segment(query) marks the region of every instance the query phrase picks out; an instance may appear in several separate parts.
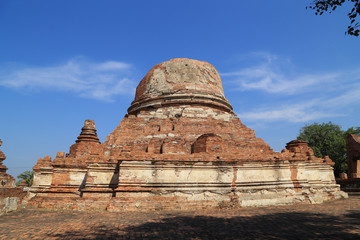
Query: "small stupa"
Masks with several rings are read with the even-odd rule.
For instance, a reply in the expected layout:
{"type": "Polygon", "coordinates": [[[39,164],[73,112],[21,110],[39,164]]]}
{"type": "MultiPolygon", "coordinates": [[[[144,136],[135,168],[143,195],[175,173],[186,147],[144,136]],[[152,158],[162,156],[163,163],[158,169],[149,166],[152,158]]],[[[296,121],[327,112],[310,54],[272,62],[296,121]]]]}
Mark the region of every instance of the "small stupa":
{"type": "MultiPolygon", "coordinates": [[[[14,188],[15,186],[15,179],[10,175],[5,172],[9,169],[2,163],[6,158],[6,157],[4,153],[0,150],[0,188],[14,188]]],[[[2,142],[0,138],[0,147],[2,144],[2,142]]]]}

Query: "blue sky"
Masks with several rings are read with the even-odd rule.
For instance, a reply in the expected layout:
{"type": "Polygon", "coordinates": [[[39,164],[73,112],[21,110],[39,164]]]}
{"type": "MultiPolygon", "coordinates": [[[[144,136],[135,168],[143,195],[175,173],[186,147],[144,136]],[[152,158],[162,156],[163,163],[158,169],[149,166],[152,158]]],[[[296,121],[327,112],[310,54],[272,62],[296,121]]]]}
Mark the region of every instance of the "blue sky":
{"type": "Polygon", "coordinates": [[[287,142],[296,138],[302,126],[316,122],[332,122],[340,125],[345,129],[352,126],[359,126],[360,78],[360,39],[344,35],[348,22],[346,9],[338,9],[334,13],[317,16],[312,11],[304,9],[310,1],[266,0],[240,1],[159,1],[109,1],[73,0],[33,1],[1,0],[0,5],[0,99],[1,103],[0,138],[4,141],[1,149],[8,157],[3,163],[9,168],[8,172],[14,176],[33,167],[38,158],[48,155],[54,158],[57,151],[67,152],[78,136],[85,119],[94,119],[100,140],[105,141],[106,136],[119,124],[134,97],[134,91],[139,81],[156,64],[174,58],[183,57],[206,61],[214,65],[222,77],[225,94],[243,123],[255,130],[256,135],[262,138],[276,151],[281,151],[287,142]]]}

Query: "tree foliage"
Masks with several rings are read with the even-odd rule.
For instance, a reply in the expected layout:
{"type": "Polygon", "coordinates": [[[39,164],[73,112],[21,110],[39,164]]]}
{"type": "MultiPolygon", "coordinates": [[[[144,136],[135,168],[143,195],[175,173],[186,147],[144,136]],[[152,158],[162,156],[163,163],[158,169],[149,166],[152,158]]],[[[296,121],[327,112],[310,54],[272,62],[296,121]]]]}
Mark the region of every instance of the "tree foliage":
{"type": "Polygon", "coordinates": [[[359,28],[360,26],[358,19],[358,18],[360,14],[360,0],[313,0],[307,8],[313,9],[314,10],[316,15],[321,15],[325,12],[327,12],[331,13],[337,9],[337,8],[342,6],[346,4],[349,4],[351,8],[351,11],[347,14],[349,19],[350,23],[346,32],[344,33],[355,36],[359,36],[360,30],[359,28]]]}
{"type": "Polygon", "coordinates": [[[25,180],[28,185],[28,186],[32,186],[34,176],[34,172],[32,171],[26,171],[17,176],[17,178],[22,179],[17,182],[17,186],[22,180],[25,180]]]}
{"type": "Polygon", "coordinates": [[[355,127],[357,128],[352,127],[350,128],[349,129],[345,131],[345,136],[349,134],[351,134],[360,135],[360,127],[355,127]]]}
{"type": "Polygon", "coordinates": [[[330,122],[320,124],[316,123],[302,127],[300,130],[300,133],[297,139],[307,141],[309,146],[313,149],[316,156],[321,158],[327,155],[335,162],[334,169],[335,174],[337,177],[339,173],[347,171],[346,146],[345,136],[348,134],[360,134],[360,127],[356,128],[352,127],[345,131],[341,130],[340,126],[330,122]]]}

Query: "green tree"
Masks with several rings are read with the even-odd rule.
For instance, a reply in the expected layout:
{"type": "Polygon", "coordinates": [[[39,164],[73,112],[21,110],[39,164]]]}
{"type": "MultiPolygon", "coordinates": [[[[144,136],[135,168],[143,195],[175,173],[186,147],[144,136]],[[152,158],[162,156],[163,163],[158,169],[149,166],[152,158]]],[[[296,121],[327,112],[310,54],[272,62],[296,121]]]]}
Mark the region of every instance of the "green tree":
{"type": "Polygon", "coordinates": [[[360,135],[360,127],[355,127],[357,128],[352,127],[350,128],[346,131],[345,132],[345,136],[349,134],[351,134],[360,135]]]}
{"type": "Polygon", "coordinates": [[[16,185],[17,185],[23,180],[25,180],[28,185],[28,186],[32,186],[34,176],[34,172],[32,171],[26,171],[17,176],[17,178],[22,179],[18,181],[17,181],[16,185]]]}
{"type": "Polygon", "coordinates": [[[313,149],[316,156],[319,157],[329,156],[335,163],[334,168],[335,175],[338,176],[339,173],[343,172],[347,172],[346,145],[345,136],[348,134],[360,134],[360,127],[354,128],[352,127],[345,131],[342,131],[340,126],[331,122],[319,124],[317,123],[305,126],[300,129],[300,133],[297,139],[307,141],[309,146],[313,149]]]}
{"type": "Polygon", "coordinates": [[[355,36],[359,36],[360,30],[359,28],[360,26],[358,19],[358,18],[360,14],[360,0],[313,0],[307,8],[313,9],[314,10],[316,15],[321,15],[325,12],[331,13],[337,9],[339,7],[346,5],[350,7],[351,11],[347,14],[349,19],[350,23],[346,32],[344,33],[355,36]]]}

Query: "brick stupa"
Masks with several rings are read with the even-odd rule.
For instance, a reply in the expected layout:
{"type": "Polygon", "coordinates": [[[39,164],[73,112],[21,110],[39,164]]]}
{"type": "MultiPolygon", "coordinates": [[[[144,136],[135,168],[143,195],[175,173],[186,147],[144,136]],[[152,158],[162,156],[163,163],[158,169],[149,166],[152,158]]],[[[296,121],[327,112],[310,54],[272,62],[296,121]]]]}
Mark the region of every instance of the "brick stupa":
{"type": "MultiPolygon", "coordinates": [[[[6,172],[8,168],[2,163],[6,158],[5,154],[0,150],[0,188],[14,188],[15,186],[15,179],[10,175],[6,173],[6,172]]],[[[0,147],[2,144],[2,142],[0,138],[0,147]]]]}
{"type": "Polygon", "coordinates": [[[349,134],[346,136],[347,156],[348,170],[348,174],[349,178],[355,178],[360,179],[360,136],[358,135],[353,134],[349,134]]]}
{"type": "Polygon", "coordinates": [[[306,142],[297,140],[289,143],[281,153],[276,153],[261,139],[256,137],[254,131],[246,127],[232,110],[232,107],[224,95],[221,79],[216,69],[210,63],[188,59],[174,59],[157,65],[150,70],[138,85],[135,98],[122,122],[107,138],[105,142],[101,144],[97,136],[94,121],[86,120],[82,131],[75,144],[70,147],[69,155],[59,151],[52,162],[50,157],[40,158],[34,169],[35,175],[30,202],[33,206],[80,209],[100,209],[109,211],[163,209],[180,209],[218,207],[235,208],[239,207],[290,204],[299,202],[320,203],[324,201],[346,197],[335,182],[332,166],[333,162],[327,157],[318,159],[306,142]]]}

